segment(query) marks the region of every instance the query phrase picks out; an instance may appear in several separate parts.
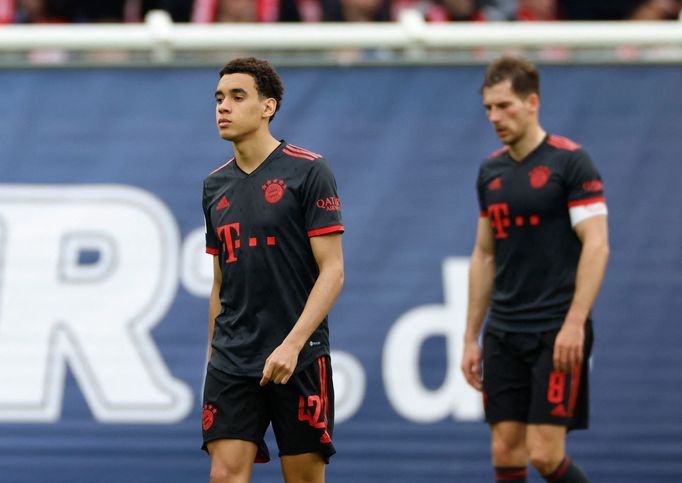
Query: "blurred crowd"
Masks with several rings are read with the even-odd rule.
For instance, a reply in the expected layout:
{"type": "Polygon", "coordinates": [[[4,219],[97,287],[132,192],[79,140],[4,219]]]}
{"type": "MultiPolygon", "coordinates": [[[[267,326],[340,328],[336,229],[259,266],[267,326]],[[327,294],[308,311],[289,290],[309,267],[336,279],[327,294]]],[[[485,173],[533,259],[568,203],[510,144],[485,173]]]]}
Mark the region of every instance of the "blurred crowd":
{"type": "Polygon", "coordinates": [[[141,22],[148,11],[155,9],[167,10],[175,22],[301,22],[344,21],[359,22],[396,20],[403,9],[412,8],[421,11],[427,20],[433,22],[466,21],[501,21],[508,20],[531,21],[566,20],[671,20],[679,18],[682,7],[682,0],[430,0],[96,0],[0,0],[0,23],[77,23],[100,22],[141,22]]]}

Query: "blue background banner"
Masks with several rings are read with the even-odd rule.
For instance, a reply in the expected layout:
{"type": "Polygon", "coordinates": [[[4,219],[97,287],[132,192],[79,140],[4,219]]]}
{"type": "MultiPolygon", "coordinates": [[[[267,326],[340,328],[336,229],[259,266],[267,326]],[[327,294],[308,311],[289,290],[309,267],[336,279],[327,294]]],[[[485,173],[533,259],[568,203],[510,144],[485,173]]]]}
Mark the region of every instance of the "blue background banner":
{"type": "MultiPolygon", "coordinates": [[[[201,450],[201,391],[205,366],[207,305],[211,258],[203,253],[202,180],[231,156],[231,146],[219,139],[213,120],[217,69],[9,70],[0,72],[0,465],[0,482],[191,482],[208,480],[209,459],[201,450]]],[[[330,317],[339,421],[333,438],[338,451],[327,471],[328,481],[361,483],[492,482],[488,429],[481,419],[479,397],[464,384],[458,369],[466,294],[466,270],[478,216],[474,182],[480,160],[500,146],[485,117],[478,93],[483,67],[375,67],[371,68],[282,68],[286,89],[283,105],[272,125],[273,135],[326,156],[336,173],[345,221],[346,285],[330,317]]],[[[591,430],[569,435],[569,451],[595,482],[682,482],[682,323],[682,172],[680,134],[682,123],[682,66],[544,66],[542,72],[541,122],[548,131],[576,140],[590,152],[605,179],[612,253],[607,275],[594,312],[596,338],[591,377],[591,430]]],[[[277,458],[255,469],[254,482],[281,482],[277,458]]]]}

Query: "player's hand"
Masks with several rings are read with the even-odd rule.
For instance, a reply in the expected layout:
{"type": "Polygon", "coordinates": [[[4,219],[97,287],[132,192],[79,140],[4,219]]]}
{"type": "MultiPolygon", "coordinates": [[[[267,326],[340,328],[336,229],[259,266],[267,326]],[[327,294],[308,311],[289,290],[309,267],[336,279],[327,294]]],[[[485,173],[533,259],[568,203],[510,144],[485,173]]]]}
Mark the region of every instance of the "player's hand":
{"type": "Polygon", "coordinates": [[[461,365],[461,369],[468,383],[478,391],[482,391],[481,366],[481,349],[477,342],[465,342],[461,365]]]}
{"type": "Polygon", "coordinates": [[[272,382],[276,384],[286,384],[293,373],[298,360],[299,351],[292,347],[288,346],[283,343],[275,349],[265,361],[262,378],[260,382],[260,386],[265,386],[268,382],[272,382]]]}
{"type": "Polygon", "coordinates": [[[582,324],[570,324],[564,323],[557,335],[554,345],[553,360],[555,370],[566,373],[570,373],[580,370],[583,361],[584,327],[582,324]]]}

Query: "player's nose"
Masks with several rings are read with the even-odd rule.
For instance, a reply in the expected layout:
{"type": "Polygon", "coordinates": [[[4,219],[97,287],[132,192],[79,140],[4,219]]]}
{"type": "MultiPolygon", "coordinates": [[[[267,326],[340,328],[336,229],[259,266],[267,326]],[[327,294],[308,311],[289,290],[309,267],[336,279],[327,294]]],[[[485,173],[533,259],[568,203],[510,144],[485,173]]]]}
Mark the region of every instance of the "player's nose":
{"type": "Polygon", "coordinates": [[[494,107],[492,107],[488,112],[488,119],[492,122],[496,122],[500,120],[500,114],[499,110],[494,107]]]}
{"type": "Polygon", "coordinates": [[[229,101],[226,99],[223,100],[218,103],[218,108],[219,112],[229,112],[230,108],[229,101]]]}

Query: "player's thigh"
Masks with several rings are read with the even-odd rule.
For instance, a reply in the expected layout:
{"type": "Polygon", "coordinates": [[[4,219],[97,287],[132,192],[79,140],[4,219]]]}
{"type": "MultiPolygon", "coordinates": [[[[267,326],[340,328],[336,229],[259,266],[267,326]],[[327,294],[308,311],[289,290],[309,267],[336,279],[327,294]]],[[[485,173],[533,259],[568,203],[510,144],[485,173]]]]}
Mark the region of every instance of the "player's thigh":
{"type": "Polygon", "coordinates": [[[325,476],[325,469],[326,463],[322,456],[318,453],[304,453],[306,454],[281,456],[281,465],[285,483],[320,483],[324,482],[325,476]]]}
{"type": "Polygon", "coordinates": [[[334,424],[334,397],[331,367],[329,356],[322,356],[297,373],[293,375],[287,384],[283,385],[268,384],[268,394],[271,410],[273,428],[281,457],[317,453],[326,461],[336,452],[332,440],[334,424]]]}
{"type": "Polygon", "coordinates": [[[250,479],[258,447],[255,443],[249,441],[233,439],[219,439],[211,441],[206,444],[208,452],[211,458],[211,462],[210,479],[211,483],[248,483],[250,479]]]}
{"type": "Polygon", "coordinates": [[[531,366],[524,357],[526,349],[525,345],[530,343],[524,339],[531,338],[531,343],[533,335],[511,334],[488,328],[484,333],[483,342],[483,390],[486,421],[490,424],[506,421],[526,422],[531,400],[532,389],[531,385],[532,379],[531,366]]]}

